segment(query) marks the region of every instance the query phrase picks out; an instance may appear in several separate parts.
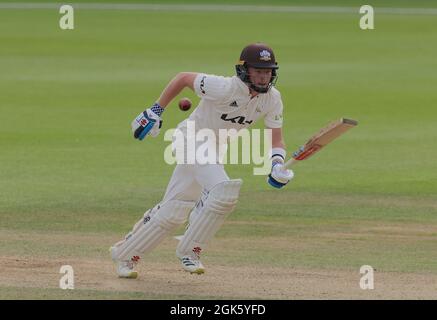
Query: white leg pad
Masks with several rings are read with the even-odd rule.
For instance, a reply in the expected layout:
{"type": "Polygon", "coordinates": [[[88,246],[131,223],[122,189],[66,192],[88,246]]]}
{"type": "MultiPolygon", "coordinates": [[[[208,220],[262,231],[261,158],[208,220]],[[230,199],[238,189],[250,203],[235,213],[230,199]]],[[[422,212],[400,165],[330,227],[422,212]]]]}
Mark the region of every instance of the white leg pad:
{"type": "Polygon", "coordinates": [[[192,213],[190,219],[190,224],[183,237],[179,243],[176,252],[177,257],[181,258],[185,256],[191,256],[198,259],[201,251],[206,248],[207,244],[211,240],[222,225],[226,218],[234,209],[237,203],[242,182],[239,178],[220,183],[213,187],[208,193],[204,193],[192,213]]]}
{"type": "Polygon", "coordinates": [[[194,202],[190,201],[171,200],[156,206],[145,213],[143,218],[138,221],[131,232],[121,241],[114,245],[112,251],[112,259],[117,260],[125,261],[134,259],[136,262],[140,257],[154,249],[164,238],[178,226],[184,223],[194,206],[194,202]]]}

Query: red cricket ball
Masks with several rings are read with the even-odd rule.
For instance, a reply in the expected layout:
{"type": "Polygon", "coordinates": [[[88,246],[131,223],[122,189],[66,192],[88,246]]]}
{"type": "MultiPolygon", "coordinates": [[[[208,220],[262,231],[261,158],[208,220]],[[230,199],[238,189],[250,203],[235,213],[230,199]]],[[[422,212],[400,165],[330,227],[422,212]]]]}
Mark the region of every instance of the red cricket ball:
{"type": "Polygon", "coordinates": [[[191,108],[192,104],[191,100],[188,98],[183,98],[179,100],[179,108],[183,111],[187,111],[191,108]]]}

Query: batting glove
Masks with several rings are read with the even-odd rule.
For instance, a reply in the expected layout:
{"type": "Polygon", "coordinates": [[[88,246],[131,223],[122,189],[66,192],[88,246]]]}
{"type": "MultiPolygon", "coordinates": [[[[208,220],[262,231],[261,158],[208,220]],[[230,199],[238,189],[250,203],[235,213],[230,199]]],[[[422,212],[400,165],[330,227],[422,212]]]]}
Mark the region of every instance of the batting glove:
{"type": "Polygon", "coordinates": [[[147,109],[141,113],[132,121],[131,126],[133,134],[135,139],[143,140],[149,133],[152,137],[156,137],[159,133],[162,125],[162,121],[160,117],[164,110],[157,102],[152,107],[147,109]]]}
{"type": "Polygon", "coordinates": [[[283,163],[277,162],[273,163],[271,172],[268,177],[268,183],[272,186],[276,188],[281,188],[287,184],[293,179],[294,175],[293,171],[285,169],[283,163]]]}

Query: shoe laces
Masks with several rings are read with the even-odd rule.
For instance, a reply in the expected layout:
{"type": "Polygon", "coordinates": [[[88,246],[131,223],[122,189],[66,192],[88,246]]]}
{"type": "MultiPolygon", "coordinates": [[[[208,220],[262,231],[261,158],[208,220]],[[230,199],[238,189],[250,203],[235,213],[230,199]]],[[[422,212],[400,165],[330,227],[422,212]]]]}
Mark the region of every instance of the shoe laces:
{"type": "Polygon", "coordinates": [[[187,266],[195,266],[199,265],[200,261],[199,260],[195,260],[195,259],[189,256],[187,256],[182,258],[182,263],[187,266]]]}

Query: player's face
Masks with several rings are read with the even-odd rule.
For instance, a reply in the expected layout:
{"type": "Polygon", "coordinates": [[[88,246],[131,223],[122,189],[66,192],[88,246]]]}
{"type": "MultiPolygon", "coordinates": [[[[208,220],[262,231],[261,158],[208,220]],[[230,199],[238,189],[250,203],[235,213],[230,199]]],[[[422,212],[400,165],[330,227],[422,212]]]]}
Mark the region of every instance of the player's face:
{"type": "Polygon", "coordinates": [[[249,68],[249,73],[250,81],[255,85],[258,87],[266,88],[269,84],[270,80],[272,76],[272,69],[258,69],[250,67],[249,68]]]}
{"type": "Polygon", "coordinates": [[[260,69],[249,67],[248,70],[250,79],[253,84],[259,87],[264,87],[264,88],[268,86],[272,75],[272,70],[270,69],[260,69]]]}

